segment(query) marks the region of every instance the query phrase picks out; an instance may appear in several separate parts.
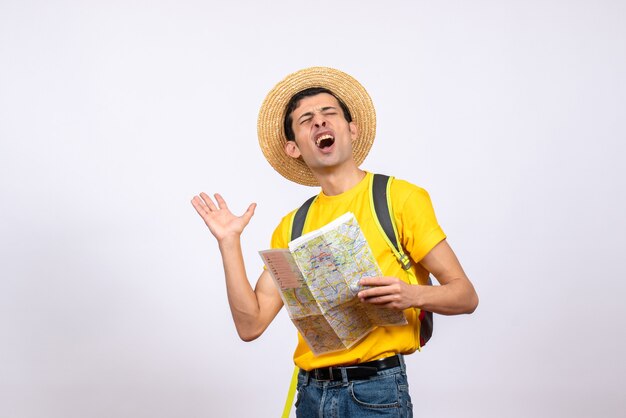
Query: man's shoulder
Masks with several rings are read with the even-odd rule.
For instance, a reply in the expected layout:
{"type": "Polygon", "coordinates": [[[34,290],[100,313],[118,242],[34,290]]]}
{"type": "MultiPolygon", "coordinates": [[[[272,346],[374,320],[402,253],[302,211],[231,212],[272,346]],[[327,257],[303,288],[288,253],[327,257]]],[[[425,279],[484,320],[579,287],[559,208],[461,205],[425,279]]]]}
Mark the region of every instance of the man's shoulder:
{"type": "Polygon", "coordinates": [[[271,243],[271,248],[286,248],[289,241],[289,233],[291,229],[291,221],[292,223],[294,212],[298,209],[294,209],[294,210],[283,216],[280,221],[275,228],[272,234],[271,243]]]}
{"type": "Polygon", "coordinates": [[[424,188],[406,180],[394,177],[390,186],[390,198],[394,209],[400,210],[403,207],[408,203],[415,205],[421,205],[426,204],[430,205],[430,196],[427,190],[424,188]]]}
{"type": "Polygon", "coordinates": [[[427,193],[427,191],[422,187],[411,182],[397,177],[393,177],[391,184],[391,193],[399,193],[403,194],[416,193],[427,193]]]}
{"type": "Polygon", "coordinates": [[[287,223],[290,223],[293,219],[295,214],[300,207],[301,206],[298,206],[282,216],[278,224],[278,227],[287,223]]]}

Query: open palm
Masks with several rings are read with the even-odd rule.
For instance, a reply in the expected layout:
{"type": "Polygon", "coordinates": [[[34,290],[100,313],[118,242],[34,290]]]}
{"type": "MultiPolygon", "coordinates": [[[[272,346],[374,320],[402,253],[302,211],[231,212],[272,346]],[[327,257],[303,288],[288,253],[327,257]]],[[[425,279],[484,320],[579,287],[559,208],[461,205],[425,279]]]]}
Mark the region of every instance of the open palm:
{"type": "Polygon", "coordinates": [[[243,215],[239,216],[234,215],[229,209],[224,199],[218,194],[214,195],[216,203],[205,193],[201,193],[193,198],[191,202],[193,206],[218,241],[230,237],[240,236],[244,229],[246,227],[254,213],[255,203],[251,204],[243,215]]]}

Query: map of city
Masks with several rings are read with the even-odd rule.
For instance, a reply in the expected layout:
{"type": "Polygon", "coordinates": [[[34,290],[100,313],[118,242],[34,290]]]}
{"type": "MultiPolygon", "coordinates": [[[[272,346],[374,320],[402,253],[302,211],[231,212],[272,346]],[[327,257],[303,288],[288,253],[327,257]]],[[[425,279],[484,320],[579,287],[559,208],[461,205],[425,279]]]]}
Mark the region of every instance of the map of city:
{"type": "Polygon", "coordinates": [[[334,221],[319,229],[304,235],[289,244],[289,249],[271,250],[259,252],[281,292],[281,296],[292,320],[311,349],[316,355],[350,348],[378,326],[389,325],[403,325],[408,323],[402,312],[377,307],[363,303],[358,299],[357,294],[362,288],[359,284],[359,280],[364,277],[374,277],[382,274],[353,213],[346,213],[334,221]]]}

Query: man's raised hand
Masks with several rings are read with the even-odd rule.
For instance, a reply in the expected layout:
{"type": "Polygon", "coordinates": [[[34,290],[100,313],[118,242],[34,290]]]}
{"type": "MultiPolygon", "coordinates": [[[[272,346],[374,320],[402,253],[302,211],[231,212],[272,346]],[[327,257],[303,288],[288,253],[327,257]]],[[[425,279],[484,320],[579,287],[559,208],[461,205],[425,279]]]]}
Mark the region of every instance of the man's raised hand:
{"type": "Polygon", "coordinates": [[[231,237],[238,238],[246,227],[254,213],[256,207],[256,203],[252,203],[247,209],[243,215],[239,216],[234,215],[229,209],[225,201],[219,193],[214,195],[216,203],[205,193],[200,193],[200,196],[194,196],[191,202],[193,206],[218,241],[231,237]]]}

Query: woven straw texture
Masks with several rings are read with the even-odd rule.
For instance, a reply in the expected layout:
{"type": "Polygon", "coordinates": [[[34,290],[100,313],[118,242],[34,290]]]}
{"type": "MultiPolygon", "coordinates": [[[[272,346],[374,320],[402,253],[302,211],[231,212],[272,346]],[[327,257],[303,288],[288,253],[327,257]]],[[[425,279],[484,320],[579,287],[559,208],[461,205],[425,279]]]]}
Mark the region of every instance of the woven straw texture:
{"type": "Polygon", "coordinates": [[[267,95],[260,109],[257,127],[259,143],[264,155],[273,168],[284,177],[299,184],[318,187],[319,183],[301,158],[297,159],[288,156],[283,149],[287,139],[284,132],[283,124],[287,104],[293,95],[307,88],[320,87],[330,90],[346,104],[358,129],[358,136],[353,145],[353,154],[355,162],[360,166],[371,148],[375,137],[376,125],[376,118],[375,111],[371,98],[363,86],[359,82],[349,75],[336,69],[325,67],[311,67],[296,72],[289,75],[277,84],[267,95]]]}

